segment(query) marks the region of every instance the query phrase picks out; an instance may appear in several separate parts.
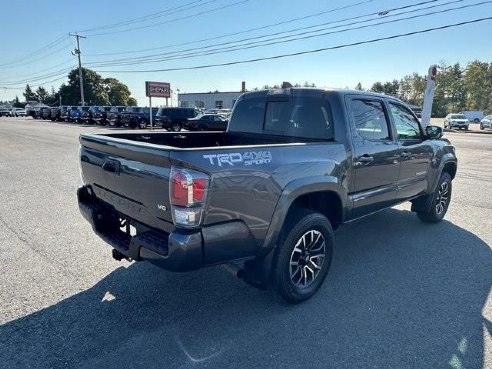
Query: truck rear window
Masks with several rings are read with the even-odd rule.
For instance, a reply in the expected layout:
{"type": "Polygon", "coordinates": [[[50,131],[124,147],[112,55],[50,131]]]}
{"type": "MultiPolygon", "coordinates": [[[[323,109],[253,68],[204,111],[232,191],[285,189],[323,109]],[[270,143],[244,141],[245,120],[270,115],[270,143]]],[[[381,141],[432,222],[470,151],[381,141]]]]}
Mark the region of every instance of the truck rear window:
{"type": "Polygon", "coordinates": [[[334,137],[333,130],[332,115],[328,103],[321,98],[311,97],[298,97],[292,96],[287,99],[267,101],[263,98],[257,98],[245,99],[238,102],[231,117],[230,127],[230,131],[239,132],[264,134],[304,138],[321,139],[328,140],[334,137]]]}

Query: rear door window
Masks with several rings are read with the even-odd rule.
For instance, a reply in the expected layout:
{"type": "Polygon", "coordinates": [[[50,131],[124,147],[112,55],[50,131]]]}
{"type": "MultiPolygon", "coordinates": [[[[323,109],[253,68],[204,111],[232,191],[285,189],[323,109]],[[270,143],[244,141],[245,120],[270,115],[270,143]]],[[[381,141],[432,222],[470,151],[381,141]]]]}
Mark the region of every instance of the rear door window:
{"type": "Polygon", "coordinates": [[[376,141],[386,141],[390,139],[388,124],[382,102],[368,99],[355,99],[351,101],[351,112],[357,134],[364,139],[376,141]]]}

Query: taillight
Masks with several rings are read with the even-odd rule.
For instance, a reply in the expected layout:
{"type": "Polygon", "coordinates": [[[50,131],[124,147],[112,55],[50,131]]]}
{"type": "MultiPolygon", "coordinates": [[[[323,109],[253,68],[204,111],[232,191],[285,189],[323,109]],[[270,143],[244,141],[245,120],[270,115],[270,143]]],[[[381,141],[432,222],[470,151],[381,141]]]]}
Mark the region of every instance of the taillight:
{"type": "Polygon", "coordinates": [[[189,228],[198,226],[201,220],[204,202],[205,202],[209,180],[209,176],[203,173],[191,170],[172,167],[170,177],[170,191],[171,209],[174,223],[178,226],[189,228]]]}

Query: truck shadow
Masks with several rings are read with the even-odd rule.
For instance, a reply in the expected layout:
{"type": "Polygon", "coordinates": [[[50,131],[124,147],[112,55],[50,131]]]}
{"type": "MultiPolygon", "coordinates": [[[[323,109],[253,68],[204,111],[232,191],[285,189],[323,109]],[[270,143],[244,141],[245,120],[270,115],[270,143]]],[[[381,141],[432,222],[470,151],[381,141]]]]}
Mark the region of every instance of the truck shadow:
{"type": "Polygon", "coordinates": [[[492,255],[490,247],[475,235],[447,221],[434,225],[423,225],[411,212],[391,209],[345,226],[336,233],[337,247],[331,270],[325,283],[314,298],[300,305],[288,306],[270,293],[247,286],[218,267],[187,274],[173,274],[144,263],[120,267],[89,289],[35,313],[0,326],[0,368],[24,367],[118,367],[173,368],[204,365],[215,368],[288,367],[333,368],[461,368],[481,368],[484,360],[484,337],[492,333],[492,324],[482,314],[490,290],[492,255]]]}

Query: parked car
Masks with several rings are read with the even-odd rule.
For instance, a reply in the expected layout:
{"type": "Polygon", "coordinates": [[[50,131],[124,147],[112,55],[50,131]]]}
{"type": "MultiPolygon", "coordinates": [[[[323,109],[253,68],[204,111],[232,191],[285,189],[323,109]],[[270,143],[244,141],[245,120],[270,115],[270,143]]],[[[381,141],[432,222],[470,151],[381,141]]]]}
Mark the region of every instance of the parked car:
{"type": "Polygon", "coordinates": [[[42,107],[39,109],[39,113],[38,113],[40,118],[46,120],[51,120],[51,108],[49,107],[42,107]]]}
{"type": "Polygon", "coordinates": [[[102,108],[101,106],[100,113],[101,115],[99,121],[96,122],[96,123],[104,126],[105,125],[109,123],[108,119],[108,115],[110,112],[112,107],[110,106],[103,106],[102,108]]]}
{"type": "Polygon", "coordinates": [[[109,113],[107,113],[107,119],[110,126],[114,126],[119,127],[121,126],[121,118],[120,113],[121,113],[125,110],[125,106],[112,106],[109,113]]]}
{"type": "Polygon", "coordinates": [[[114,259],[146,260],[170,271],[193,271],[210,265],[225,264],[247,283],[264,288],[270,286],[290,303],[301,302],[313,296],[322,284],[330,268],[334,244],[334,230],[343,224],[406,201],[412,202],[411,210],[425,223],[438,223],[444,218],[451,200],[453,179],[458,171],[455,150],[448,140],[442,138],[442,128],[435,126],[422,127],[418,119],[404,103],[390,96],[361,91],[290,88],[283,90],[250,92],[242,95],[237,101],[226,132],[184,132],[178,135],[168,132],[81,134],[79,161],[84,185],[77,190],[79,209],[96,234],[111,245],[114,259]]]}
{"type": "Polygon", "coordinates": [[[156,117],[156,126],[164,128],[170,131],[180,131],[186,123],[188,119],[196,117],[198,114],[197,110],[193,108],[162,107],[158,111],[156,117]]]}
{"type": "Polygon", "coordinates": [[[444,123],[444,127],[445,129],[449,128],[450,129],[455,128],[468,130],[469,128],[469,121],[467,117],[463,114],[448,114],[445,118],[444,123]]]}
{"type": "Polygon", "coordinates": [[[82,115],[81,118],[83,122],[96,124],[101,120],[102,116],[102,107],[98,106],[94,106],[90,107],[83,107],[87,109],[82,111],[82,115]]]}
{"type": "Polygon", "coordinates": [[[60,110],[60,120],[63,121],[67,122],[70,121],[70,112],[72,109],[72,107],[70,106],[62,106],[60,110]]]}
{"type": "Polygon", "coordinates": [[[61,116],[60,118],[61,112],[61,108],[63,107],[52,107],[50,110],[51,116],[50,114],[51,121],[57,121],[61,120],[61,116]]]}
{"type": "Polygon", "coordinates": [[[141,112],[142,108],[134,106],[130,106],[125,108],[123,112],[120,113],[121,126],[128,127],[130,127],[130,122],[132,119],[132,114],[137,114],[141,112]]]}
{"type": "Polygon", "coordinates": [[[224,115],[218,114],[205,114],[201,115],[196,116],[198,117],[188,119],[185,125],[185,128],[191,131],[224,131],[227,129],[228,121],[224,115]]]}
{"type": "Polygon", "coordinates": [[[5,116],[7,117],[11,115],[11,111],[9,109],[5,108],[0,108],[0,118],[1,116],[5,116]]]}
{"type": "MultiPolygon", "coordinates": [[[[134,128],[138,128],[145,129],[149,125],[150,119],[150,108],[146,107],[144,108],[132,109],[132,111],[126,111],[121,114],[122,123],[125,127],[134,128]]],[[[152,121],[155,122],[156,116],[159,108],[152,108],[152,121]]]]}
{"type": "Polygon", "coordinates": [[[82,122],[81,117],[82,119],[82,112],[81,108],[83,107],[76,106],[72,106],[69,111],[68,121],[71,122],[78,122],[78,123],[82,122]]]}
{"type": "Polygon", "coordinates": [[[24,117],[27,116],[27,113],[25,109],[23,108],[14,108],[11,110],[11,114],[16,117],[20,117],[20,116],[24,117]]]}
{"type": "Polygon", "coordinates": [[[481,120],[480,125],[480,129],[483,130],[486,128],[492,128],[492,115],[487,115],[481,120]]]}

